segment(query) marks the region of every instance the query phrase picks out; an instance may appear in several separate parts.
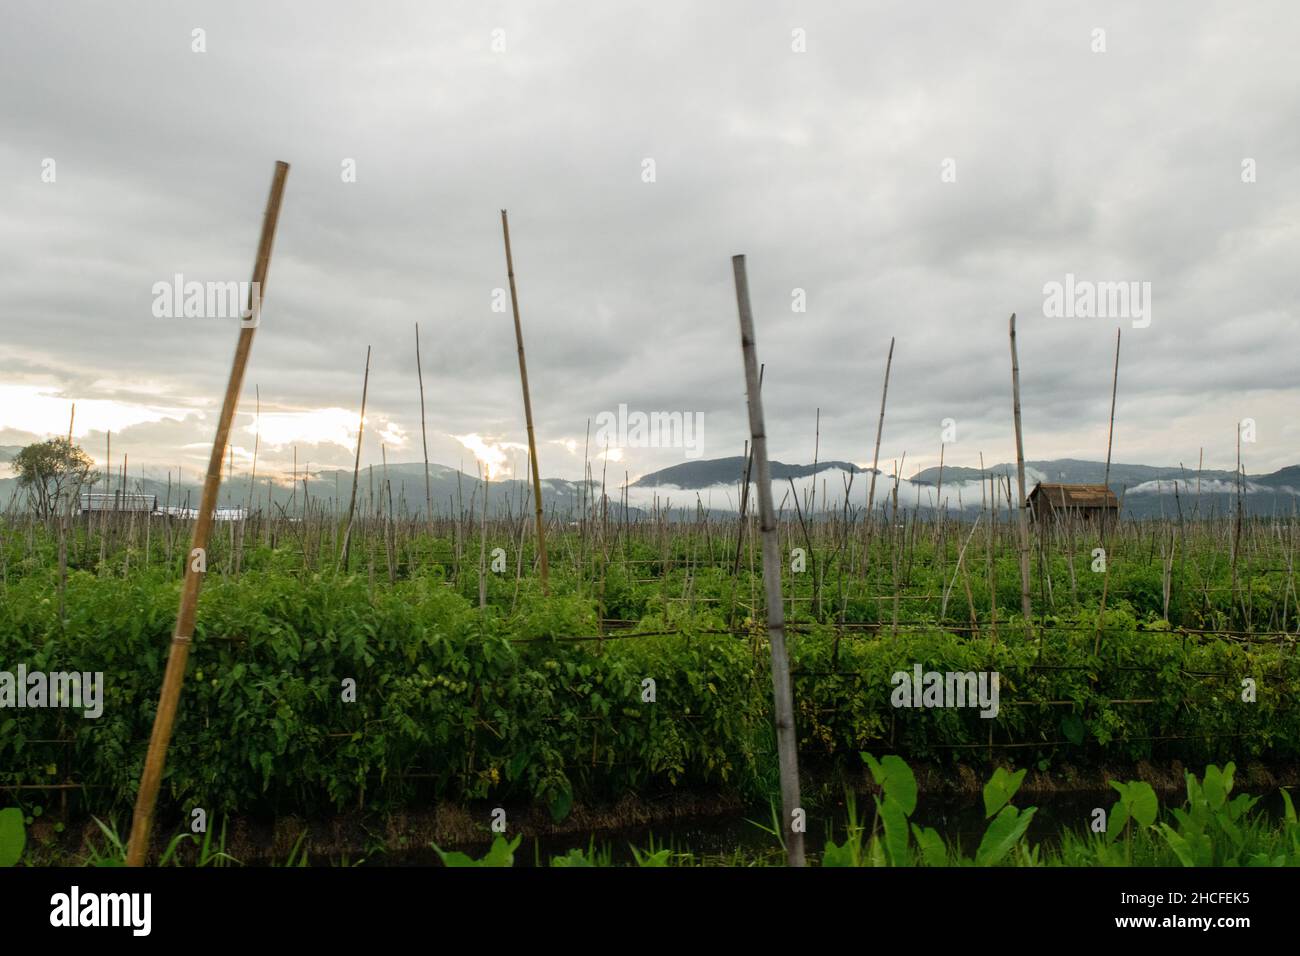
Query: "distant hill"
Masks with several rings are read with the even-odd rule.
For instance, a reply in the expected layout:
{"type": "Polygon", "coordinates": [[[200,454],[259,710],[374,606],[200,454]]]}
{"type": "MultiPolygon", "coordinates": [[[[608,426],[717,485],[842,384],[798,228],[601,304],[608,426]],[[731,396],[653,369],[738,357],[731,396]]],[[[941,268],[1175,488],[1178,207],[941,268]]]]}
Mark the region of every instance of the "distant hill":
{"type": "MultiPolygon", "coordinates": [[[[695,489],[722,485],[735,486],[743,481],[747,462],[744,456],[687,462],[653,472],[634,482],[632,486],[641,488],[666,486],[695,489]]],[[[849,462],[839,461],[820,462],[815,465],[791,465],[771,460],[770,467],[773,481],[781,481],[806,477],[816,472],[836,470],[857,474],[870,472],[870,468],[863,468],[849,462]]]]}
{"type": "MultiPolygon", "coordinates": [[[[1197,469],[1112,462],[1109,485],[1123,500],[1127,518],[1196,513],[1201,515],[1226,514],[1235,509],[1236,489],[1234,472],[1223,470],[1201,470],[1197,495],[1197,469]],[[1182,482],[1175,493],[1175,482],[1182,482]]],[[[644,476],[633,487],[674,487],[684,489],[702,489],[719,486],[735,487],[741,480],[746,462],[740,456],[683,463],[644,476]]],[[[1244,488],[1247,513],[1259,515],[1287,514],[1300,509],[1300,465],[1293,465],[1265,475],[1246,475],[1244,488]]],[[[979,490],[960,487],[988,475],[1010,476],[1014,489],[1015,464],[1003,462],[984,469],[944,465],[942,505],[955,514],[959,502],[977,508],[982,498],[979,490]]],[[[1106,474],[1105,462],[1068,459],[1026,461],[1027,488],[1038,481],[1101,484],[1106,474]]],[[[909,503],[925,512],[938,504],[933,493],[938,490],[939,467],[933,467],[905,477],[909,484],[925,491],[919,497],[909,496],[909,503]]],[[[773,480],[777,484],[813,474],[813,466],[772,462],[773,480]]],[[[871,471],[850,463],[832,460],[816,465],[819,473],[836,469],[857,474],[871,471]]]]}
{"type": "MultiPolygon", "coordinates": [[[[453,514],[460,510],[482,513],[482,483],[476,474],[466,474],[447,466],[429,463],[429,491],[435,514],[453,514]]],[[[387,471],[395,514],[424,514],[426,496],[423,463],[388,464],[387,471]]],[[[203,489],[198,481],[172,482],[150,470],[147,477],[128,474],[128,492],[157,496],[159,506],[196,507],[203,489]]],[[[352,469],[313,470],[305,489],[312,506],[346,512],[352,485],[352,469]]],[[[521,505],[531,511],[531,482],[512,479],[490,481],[488,511],[492,514],[520,513],[521,505]]],[[[542,479],[546,511],[563,514],[580,509],[584,492],[581,483],[558,479],[542,479]]],[[[357,504],[359,512],[388,505],[383,490],[384,468],[377,465],[363,467],[358,476],[357,504]]],[[[238,473],[221,483],[218,507],[238,507],[249,503],[250,475],[238,473]]],[[[301,509],[304,499],[304,485],[301,477],[293,488],[288,481],[274,483],[270,490],[272,509],[301,509]]],[[[16,507],[24,496],[16,496],[17,480],[7,466],[0,463],[0,509],[14,501],[16,507]]],[[[266,478],[258,474],[252,500],[253,509],[267,509],[268,488],[266,478]]],[[[620,488],[606,488],[613,510],[620,497],[620,488]]],[[[585,493],[588,501],[600,495],[599,480],[585,493]]],[[[198,469],[188,469],[185,477],[196,476],[198,469]]],[[[96,491],[108,490],[102,481],[96,491]]]]}
{"type": "MultiPolygon", "coordinates": [[[[1236,487],[1232,471],[1206,470],[1200,473],[1200,494],[1196,492],[1197,470],[1113,462],[1109,484],[1122,499],[1126,518],[1195,513],[1224,515],[1235,509],[1236,487]],[[1182,482],[1176,495],[1174,481],[1182,482]]],[[[659,489],[735,489],[743,477],[745,458],[736,457],[686,462],[645,475],[630,487],[631,514],[640,513],[659,489]]],[[[1300,465],[1290,465],[1270,474],[1246,476],[1246,511],[1259,515],[1300,513],[1300,465]]],[[[477,475],[430,463],[430,496],[435,514],[481,513],[483,485],[477,475]]],[[[425,513],[424,464],[416,462],[387,465],[395,514],[416,515],[425,513]]],[[[1101,483],[1106,463],[1060,459],[1026,461],[1028,486],[1039,480],[1073,483],[1101,483]]],[[[314,470],[305,489],[314,507],[346,512],[352,479],[351,469],[314,470]]],[[[157,495],[159,505],[196,507],[202,488],[196,481],[168,484],[164,473],[149,472],[149,477],[129,475],[128,492],[157,495]]],[[[581,482],[550,478],[542,481],[547,513],[572,516],[600,495],[599,480],[584,490],[581,482]]],[[[945,465],[943,472],[942,506],[955,515],[959,503],[977,509],[982,497],[979,489],[960,486],[980,480],[980,469],[945,465]]],[[[490,482],[490,514],[531,512],[531,485],[527,480],[511,479],[490,482]]],[[[775,485],[817,474],[830,478],[829,471],[868,475],[871,469],[833,460],[812,465],[770,462],[775,485]]],[[[900,497],[899,507],[917,507],[927,512],[936,505],[939,473],[937,466],[906,478],[917,493],[900,497]]],[[[384,468],[378,465],[360,470],[356,503],[361,512],[388,506],[383,491],[384,468]]],[[[218,507],[238,507],[249,502],[249,475],[237,475],[222,483],[218,507]]],[[[302,508],[304,487],[301,478],[295,487],[278,482],[271,487],[272,510],[302,508]]],[[[16,479],[6,464],[0,463],[0,508],[23,506],[16,479]]],[[[259,474],[252,500],[254,509],[267,509],[267,480],[259,474]]],[[[606,486],[611,515],[620,512],[621,482],[606,486]]],[[[985,468],[984,474],[1010,475],[1014,486],[1015,465],[1004,463],[985,468]]],[[[865,500],[865,487],[855,483],[853,493],[859,505],[865,500]]],[[[841,494],[839,480],[833,480],[827,498],[841,494]]],[[[0,446],[0,456],[18,450],[13,446],[0,446]]],[[[720,512],[728,509],[714,500],[710,507],[720,512]]],[[[195,468],[187,476],[199,477],[195,468]]]]}
{"type": "MultiPolygon", "coordinates": [[[[1071,459],[1052,460],[1029,460],[1025,462],[1027,475],[1035,473],[1033,480],[1079,484],[1100,484],[1106,479],[1106,463],[1071,459]]],[[[1112,463],[1110,467],[1110,484],[1117,492],[1125,487],[1131,488],[1146,482],[1184,479],[1194,481],[1198,478],[1196,468],[1162,467],[1137,464],[1112,463]]],[[[942,473],[944,483],[979,480],[982,472],[976,468],[943,466],[942,473]]],[[[941,469],[932,467],[907,477],[913,484],[938,485],[941,469]]],[[[1234,472],[1221,470],[1204,470],[1200,475],[1202,482],[1215,481],[1234,481],[1234,472]]],[[[986,477],[991,474],[1016,476],[1015,463],[1004,463],[991,466],[983,473],[986,477]]],[[[1271,476],[1262,476],[1249,479],[1258,483],[1271,476]]],[[[1300,466],[1291,466],[1289,470],[1300,471],[1300,466]]]]}

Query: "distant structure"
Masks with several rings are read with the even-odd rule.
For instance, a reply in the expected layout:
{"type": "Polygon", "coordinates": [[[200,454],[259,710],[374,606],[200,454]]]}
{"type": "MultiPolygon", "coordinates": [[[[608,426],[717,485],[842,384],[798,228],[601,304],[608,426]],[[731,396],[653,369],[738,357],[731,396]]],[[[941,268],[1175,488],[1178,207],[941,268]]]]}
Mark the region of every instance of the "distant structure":
{"type": "Polygon", "coordinates": [[[1028,496],[1027,505],[1036,523],[1066,520],[1070,518],[1086,522],[1106,522],[1118,519],[1119,503],[1115,494],[1105,484],[1072,484],[1039,482],[1028,496]]]}
{"type": "Polygon", "coordinates": [[[111,511],[154,513],[157,509],[157,495],[115,493],[82,493],[81,498],[81,514],[87,514],[92,512],[111,511]]]}
{"type": "MultiPolygon", "coordinates": [[[[245,509],[241,506],[232,508],[218,508],[214,510],[213,521],[242,521],[247,517],[245,509]]],[[[175,517],[191,520],[197,519],[200,511],[196,508],[173,506],[162,509],[159,513],[175,517]]],[[[290,521],[300,520],[291,516],[290,521]]]]}

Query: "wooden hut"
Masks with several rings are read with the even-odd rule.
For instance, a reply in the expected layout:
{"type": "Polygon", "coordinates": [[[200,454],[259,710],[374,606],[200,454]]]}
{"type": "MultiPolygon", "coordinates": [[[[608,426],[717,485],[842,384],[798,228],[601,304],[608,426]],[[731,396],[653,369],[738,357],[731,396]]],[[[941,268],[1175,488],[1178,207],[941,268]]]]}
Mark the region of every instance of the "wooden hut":
{"type": "Polygon", "coordinates": [[[1072,484],[1039,482],[1028,496],[1027,505],[1035,522],[1046,522],[1064,520],[1068,518],[1091,522],[1113,521],[1118,517],[1119,503],[1115,494],[1105,484],[1072,484]]]}

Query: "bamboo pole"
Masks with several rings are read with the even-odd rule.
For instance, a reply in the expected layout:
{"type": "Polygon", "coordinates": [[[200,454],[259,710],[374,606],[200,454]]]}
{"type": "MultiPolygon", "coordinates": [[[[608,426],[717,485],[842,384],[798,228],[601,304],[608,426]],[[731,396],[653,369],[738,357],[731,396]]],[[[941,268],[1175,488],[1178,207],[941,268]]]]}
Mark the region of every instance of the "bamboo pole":
{"type": "Polygon", "coordinates": [[[791,682],[785,642],[785,630],[781,583],[781,560],[776,519],[774,512],[754,331],[744,256],[738,254],[732,258],[737,298],[746,383],[752,452],[757,472],[757,493],[759,503],[764,585],[766,594],[767,628],[770,646],[783,813],[782,827],[789,865],[799,867],[805,866],[803,827],[795,827],[796,814],[802,817],[797,762],[797,739],[795,731],[791,682]]]}
{"type": "Polygon", "coordinates": [[[490,467],[487,462],[482,462],[482,474],[484,498],[482,513],[480,550],[479,573],[479,602],[480,610],[484,610],[487,604],[486,595],[486,540],[489,497],[490,467]]]}
{"type": "MultiPolygon", "coordinates": [[[[879,417],[868,494],[866,517],[867,544],[869,545],[872,514],[881,440],[884,420],[888,385],[895,340],[891,338],[884,379],[879,417]]],[[[868,556],[864,551],[864,572],[868,556]]]]}
{"type": "MultiPolygon", "coordinates": [[[[1101,542],[1104,559],[1103,586],[1100,602],[1094,645],[1094,654],[1099,653],[1108,591],[1108,585],[1111,562],[1107,547],[1109,538],[1108,533],[1109,518],[1103,510],[1101,533],[1101,542]]],[[[1109,478],[1113,441],[1113,428],[1117,389],[1118,368],[1120,351],[1121,329],[1117,329],[1116,347],[1112,386],[1112,398],[1108,431],[1108,444],[1104,480],[1105,487],[1109,493],[1109,478]]],[[[1120,518],[1117,512],[1116,521],[1120,518]]]]}
{"type": "MultiPolygon", "coordinates": [[[[739,570],[747,518],[748,499],[753,467],[753,454],[748,442],[746,442],[744,453],[746,465],[738,515],[738,526],[737,545],[733,570],[733,575],[737,575],[739,570]]],[[[761,391],[765,369],[765,364],[760,364],[758,379],[758,384],[761,391]]]]}
{"type": "Polygon", "coordinates": [[[344,534],[342,549],[339,559],[339,569],[345,573],[348,571],[351,539],[359,475],[359,462],[361,453],[364,428],[364,416],[368,390],[368,377],[371,353],[371,347],[368,345],[363,384],[363,393],[359,418],[358,435],[354,464],[354,469],[348,513],[344,534]]]}
{"type": "Polygon", "coordinates": [[[153,815],[182,689],[193,633],[199,593],[204,573],[206,551],[221,482],[221,466],[264,297],[269,263],[289,165],[281,160],[276,166],[262,226],[248,308],[252,321],[241,328],[211,454],[186,569],[178,614],[136,802],[127,855],[127,866],[143,866],[147,854],[153,815]]]}
{"type": "Polygon", "coordinates": [[[1022,611],[1026,629],[1031,627],[1031,615],[1028,518],[1025,508],[1026,496],[1024,460],[1022,433],[1018,359],[1016,344],[1015,313],[1010,316],[1009,333],[1012,368],[1013,409],[1017,457],[1019,554],[1021,575],[1022,611]]]}
{"type": "Polygon", "coordinates": [[[545,541],[545,530],[543,514],[543,503],[525,356],[509,232],[507,210],[501,209],[501,216],[507,264],[508,278],[517,344],[519,365],[526,420],[534,497],[537,544],[540,563],[540,571],[543,594],[549,594],[548,575],[548,562],[545,541]]]}
{"type": "Polygon", "coordinates": [[[415,345],[421,409],[421,424],[424,465],[424,473],[426,496],[426,517],[431,537],[433,533],[433,516],[431,500],[431,489],[427,443],[427,435],[425,413],[425,404],[420,353],[419,336],[419,325],[417,321],[415,328],[415,345]]]}

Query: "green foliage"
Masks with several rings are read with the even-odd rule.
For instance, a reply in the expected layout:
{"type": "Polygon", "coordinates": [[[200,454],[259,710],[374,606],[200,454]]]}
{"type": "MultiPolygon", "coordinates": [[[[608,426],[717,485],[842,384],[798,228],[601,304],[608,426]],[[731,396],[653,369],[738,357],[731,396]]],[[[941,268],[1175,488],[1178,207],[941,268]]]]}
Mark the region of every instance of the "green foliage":
{"type": "Polygon", "coordinates": [[[888,792],[914,793],[914,779],[904,763],[888,756],[880,761],[863,754],[876,783],[886,792],[883,800],[877,798],[877,818],[865,846],[849,794],[849,837],[842,843],[828,841],[822,856],[822,866],[1000,865],[1133,866],[1300,866],[1300,820],[1288,791],[1281,791],[1285,815],[1276,825],[1252,813],[1259,798],[1243,794],[1232,797],[1235,767],[1208,766],[1202,781],[1187,773],[1188,798],[1184,807],[1169,809],[1176,826],[1159,821],[1159,802],[1153,789],[1145,781],[1112,782],[1120,796],[1104,834],[1064,830],[1060,849],[1047,851],[1025,839],[1038,808],[1019,809],[1010,803],[1023,780],[1024,772],[1010,773],[998,767],[984,787],[984,807],[990,822],[972,859],[933,830],[911,823],[914,847],[898,835],[912,812],[888,792]]]}
{"type": "Polygon", "coordinates": [[[514,863],[514,853],[523,838],[518,834],[513,840],[507,841],[503,835],[497,835],[487,853],[481,858],[476,860],[461,852],[445,852],[434,843],[433,847],[446,867],[512,867],[514,863]]]}
{"type": "Polygon", "coordinates": [[[992,820],[984,835],[976,852],[975,863],[979,866],[994,866],[1001,862],[1006,856],[1022,839],[1037,809],[1032,807],[1023,812],[1013,806],[1008,805],[1003,807],[992,820]]]}
{"type": "Polygon", "coordinates": [[[26,831],[23,811],[19,808],[0,809],[0,867],[11,867],[16,865],[21,858],[26,844],[26,831]]]}
{"type": "Polygon", "coordinates": [[[986,818],[991,817],[1007,804],[1018,790],[1022,783],[1027,771],[1022,769],[1013,773],[1009,772],[1003,767],[998,767],[983,788],[983,798],[986,818]]]}
{"type": "Polygon", "coordinates": [[[86,452],[67,438],[56,438],[29,445],[22,448],[10,463],[18,478],[19,486],[28,490],[36,514],[43,518],[53,515],[60,504],[60,496],[77,492],[80,487],[98,482],[102,476],[93,470],[93,460],[86,452]]]}
{"type": "Polygon", "coordinates": [[[1209,766],[1200,782],[1190,773],[1186,775],[1188,800],[1186,808],[1171,810],[1178,826],[1160,823],[1160,832],[1183,866],[1238,865],[1268,865],[1272,859],[1258,854],[1247,855],[1250,831],[1244,826],[1246,816],[1259,799],[1244,793],[1229,800],[1234,784],[1235,765],[1230,762],[1222,770],[1214,765],[1209,766]]]}
{"type": "Polygon", "coordinates": [[[612,854],[608,846],[597,847],[593,836],[589,842],[588,846],[585,850],[579,847],[572,848],[565,855],[552,857],[550,861],[550,867],[602,867],[612,865],[612,854]]]}
{"type": "Polygon", "coordinates": [[[985,816],[993,818],[983,837],[973,860],[963,858],[959,848],[949,846],[936,830],[908,821],[917,804],[917,787],[914,775],[908,764],[896,755],[888,755],[878,761],[869,753],[861,755],[883,795],[875,797],[876,817],[865,850],[851,794],[847,798],[849,825],[848,839],[841,845],[828,840],[822,858],[822,866],[947,866],[953,861],[965,865],[992,866],[1000,863],[1019,846],[1024,857],[1037,860],[1036,850],[1023,844],[1025,834],[1037,808],[1022,811],[1008,804],[1024,779],[1024,771],[1009,773],[999,766],[984,788],[985,816]]]}
{"type": "MultiPolygon", "coordinates": [[[[643,636],[576,642],[555,639],[596,630],[593,598],[543,601],[524,583],[517,617],[494,610],[487,615],[448,588],[419,577],[371,592],[365,579],[327,574],[253,574],[207,582],[162,795],[164,812],[203,804],[210,812],[319,813],[359,804],[381,810],[439,798],[538,801],[561,820],[578,801],[611,799],[652,786],[690,786],[764,797],[775,788],[768,654],[760,627],[745,641],[722,632],[726,622],[716,611],[656,610],[639,622],[643,636]],[[341,701],[343,679],[356,680],[357,702],[341,701]],[[641,702],[645,678],[656,681],[656,703],[641,702]]],[[[1023,752],[1027,762],[1062,759],[1128,762],[1159,757],[1210,762],[1227,757],[1300,758],[1300,712],[1286,705],[1284,688],[1300,684],[1300,659],[1274,644],[1249,644],[1142,629],[1122,607],[1106,614],[1110,633],[1096,657],[1092,634],[1075,628],[1086,616],[1046,627],[1042,649],[1004,634],[996,645],[931,629],[840,641],[828,626],[808,624],[791,643],[800,748],[805,754],[851,755],[884,738],[915,760],[982,760],[987,737],[1042,743],[1023,752]],[[928,670],[999,671],[1002,697],[1024,701],[988,721],[971,708],[895,709],[889,704],[891,674],[919,662],[928,670]],[[1246,708],[1225,699],[1220,680],[1188,679],[1187,673],[1260,675],[1259,700],[1246,708]],[[1087,736],[1076,746],[1056,707],[1034,702],[1065,699],[1087,736]],[[1156,702],[1143,708],[1110,702],[1139,696],[1156,702]],[[1241,734],[1228,745],[1219,735],[1228,724],[1241,734]]],[[[66,627],[43,579],[30,575],[8,585],[0,602],[0,660],[25,662],[29,670],[105,672],[104,716],[92,721],[58,708],[0,711],[0,784],[60,783],[71,764],[92,812],[120,813],[133,803],[179,597],[179,582],[157,567],[120,580],[74,570],[68,575],[66,627]]],[[[896,812],[883,806],[896,848],[903,845],[896,812]]],[[[895,799],[910,813],[904,793],[891,784],[895,799]]]]}
{"type": "Polygon", "coordinates": [[[887,755],[878,763],[871,754],[863,753],[862,758],[866,762],[875,782],[882,789],[883,797],[874,797],[878,821],[883,831],[883,852],[889,864],[895,866],[909,865],[910,860],[909,845],[910,835],[908,818],[915,809],[917,797],[917,788],[914,774],[906,762],[896,755],[887,755]]]}

